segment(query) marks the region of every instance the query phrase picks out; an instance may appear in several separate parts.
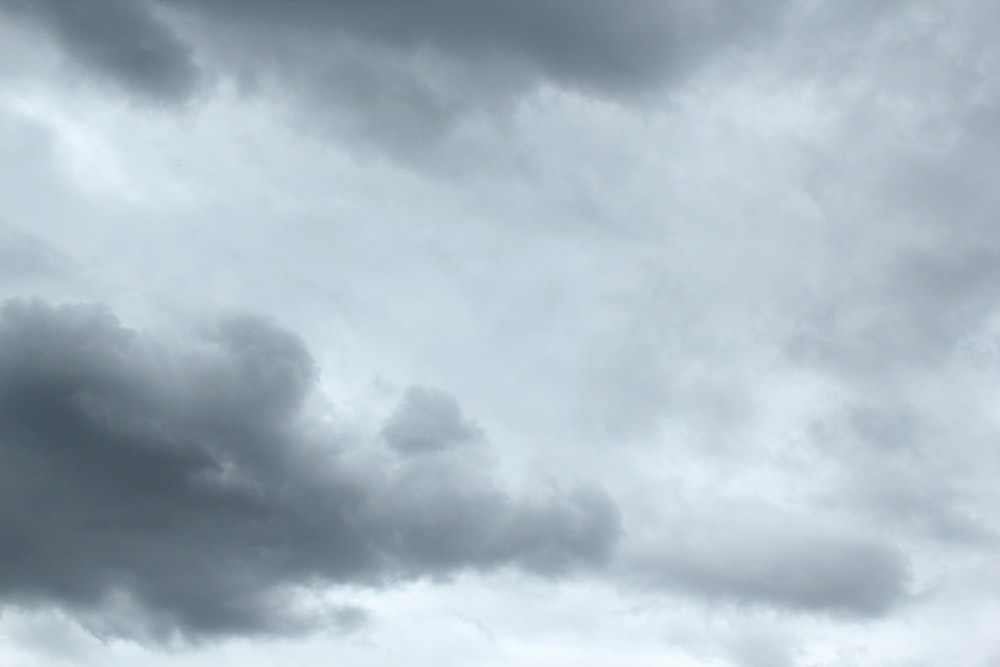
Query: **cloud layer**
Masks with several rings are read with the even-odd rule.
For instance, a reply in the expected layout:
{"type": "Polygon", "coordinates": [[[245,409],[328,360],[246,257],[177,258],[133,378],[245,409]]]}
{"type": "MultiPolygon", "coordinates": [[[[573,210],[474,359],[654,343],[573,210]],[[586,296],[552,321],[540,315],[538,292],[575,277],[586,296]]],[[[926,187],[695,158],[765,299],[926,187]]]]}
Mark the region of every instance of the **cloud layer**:
{"type": "MultiPolygon", "coordinates": [[[[0,597],[16,604],[51,602],[90,616],[108,632],[139,636],[206,635],[288,630],[317,619],[296,618],[295,588],[317,583],[380,586],[388,581],[510,566],[548,575],[602,563],[610,557],[619,533],[618,509],[602,492],[591,487],[545,497],[517,497],[504,492],[490,475],[461,457],[447,459],[407,458],[349,449],[330,428],[311,422],[300,413],[314,389],[317,370],[299,338],[266,322],[245,317],[226,320],[197,345],[181,353],[158,344],[98,308],[14,301],[4,304],[0,321],[0,443],[5,463],[0,478],[0,524],[5,539],[0,554],[0,597]]],[[[448,418],[459,417],[452,398],[413,389],[389,424],[390,441],[411,450],[445,447],[454,433],[424,428],[440,419],[440,401],[448,418]]]]}
{"type": "Polygon", "coordinates": [[[0,213],[0,304],[0,395],[0,663],[14,667],[245,664],[437,665],[763,667],[996,665],[1000,586],[997,574],[1000,333],[997,138],[1000,4],[935,0],[600,1],[0,0],[0,213]]]}
{"type": "Polygon", "coordinates": [[[359,2],[184,0],[180,2],[109,0],[25,3],[7,0],[11,14],[49,35],[83,76],[114,85],[121,92],[142,102],[182,104],[226,81],[248,94],[280,95],[299,109],[302,122],[342,136],[367,135],[363,145],[424,163],[435,146],[469,125],[497,124],[525,94],[547,86],[617,99],[636,99],[686,78],[717,57],[765,37],[773,29],[785,0],[766,0],[749,9],[714,0],[710,2],[642,0],[625,4],[475,0],[471,2],[359,2]]]}

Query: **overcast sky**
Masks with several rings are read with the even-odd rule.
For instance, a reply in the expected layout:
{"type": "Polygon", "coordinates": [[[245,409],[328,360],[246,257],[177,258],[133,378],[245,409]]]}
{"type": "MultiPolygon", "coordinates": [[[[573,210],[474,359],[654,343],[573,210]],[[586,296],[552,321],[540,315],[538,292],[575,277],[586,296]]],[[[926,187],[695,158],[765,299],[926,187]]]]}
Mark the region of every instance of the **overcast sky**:
{"type": "Polygon", "coordinates": [[[919,667],[1000,665],[1000,226],[1000,4],[989,0],[367,0],[0,0],[0,664],[11,667],[130,667],[298,664],[571,667],[919,667]]]}

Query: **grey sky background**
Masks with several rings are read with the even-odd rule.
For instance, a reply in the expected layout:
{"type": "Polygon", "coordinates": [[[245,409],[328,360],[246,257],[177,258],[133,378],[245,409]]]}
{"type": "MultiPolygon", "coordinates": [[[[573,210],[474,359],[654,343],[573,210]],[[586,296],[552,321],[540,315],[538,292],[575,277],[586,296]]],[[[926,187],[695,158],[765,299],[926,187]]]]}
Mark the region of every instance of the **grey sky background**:
{"type": "Polygon", "coordinates": [[[985,1],[488,1],[0,0],[0,663],[15,667],[226,664],[645,665],[763,667],[1000,665],[998,574],[1000,327],[998,210],[1000,7],[985,1]]]}

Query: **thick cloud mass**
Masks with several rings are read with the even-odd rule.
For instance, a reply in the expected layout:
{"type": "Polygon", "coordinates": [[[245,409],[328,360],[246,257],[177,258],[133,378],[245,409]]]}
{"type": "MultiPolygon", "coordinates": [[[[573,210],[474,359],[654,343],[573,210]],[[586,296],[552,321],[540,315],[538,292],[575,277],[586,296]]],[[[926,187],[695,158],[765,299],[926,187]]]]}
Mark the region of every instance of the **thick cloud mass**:
{"type": "MultiPolygon", "coordinates": [[[[14,301],[4,304],[0,321],[0,508],[0,599],[8,603],[53,602],[94,616],[110,632],[196,635],[289,629],[310,619],[295,616],[294,587],[317,581],[375,586],[390,579],[511,565],[551,574],[607,560],[619,533],[616,507],[598,490],[582,489],[561,497],[515,498],[505,493],[486,475],[459,460],[447,464],[377,458],[365,465],[348,464],[349,454],[330,432],[308,424],[301,412],[317,375],[311,357],[296,336],[254,318],[224,321],[206,343],[183,354],[158,347],[99,308],[14,301]]],[[[410,437],[397,413],[391,428],[398,438],[431,447],[427,428],[410,437]]],[[[418,421],[422,392],[406,399],[401,414],[418,421]]]]}
{"type": "Polygon", "coordinates": [[[319,3],[305,0],[276,3],[265,0],[183,0],[180,4],[191,11],[221,22],[235,23],[243,29],[264,28],[277,32],[290,28],[337,37],[346,37],[412,53],[422,48],[433,48],[452,58],[488,68],[501,62],[535,71],[544,78],[604,91],[613,91],[654,83],[691,66],[693,61],[752,26],[768,20],[782,3],[771,0],[757,4],[752,12],[726,2],[654,1],[644,0],[623,4],[580,2],[555,2],[474,0],[470,2],[409,2],[397,0],[362,2],[319,3]]]}
{"type": "Polygon", "coordinates": [[[627,3],[460,0],[417,2],[394,0],[319,2],[312,0],[191,0],[167,1],[89,0],[29,3],[5,2],[49,31],[70,58],[83,66],[83,73],[118,82],[123,90],[147,101],[170,102],[187,100],[203,81],[235,81],[241,90],[278,94],[294,103],[304,121],[349,136],[368,135],[366,143],[411,158],[425,153],[466,119],[496,118],[522,95],[544,85],[621,99],[640,97],[681,79],[736,45],[761,38],[776,21],[785,0],[765,0],[749,6],[715,0],[642,0],[627,3]]]}
{"type": "MultiPolygon", "coordinates": [[[[756,4],[753,10],[715,0],[708,2],[642,0],[622,5],[586,2],[476,1],[414,2],[390,0],[336,2],[247,0],[185,0],[161,4],[256,38],[268,33],[277,42],[294,32],[299,38],[369,42],[406,53],[429,47],[453,58],[487,66],[503,62],[539,73],[544,78],[599,90],[615,90],[653,83],[689,67],[701,55],[775,15],[782,2],[771,0],[756,4]]],[[[49,2],[28,3],[6,0],[15,9],[31,8],[34,15],[48,23],[70,52],[122,79],[125,84],[154,91],[174,89],[194,79],[191,56],[157,14],[159,1],[88,0],[71,3],[49,2]]]]}

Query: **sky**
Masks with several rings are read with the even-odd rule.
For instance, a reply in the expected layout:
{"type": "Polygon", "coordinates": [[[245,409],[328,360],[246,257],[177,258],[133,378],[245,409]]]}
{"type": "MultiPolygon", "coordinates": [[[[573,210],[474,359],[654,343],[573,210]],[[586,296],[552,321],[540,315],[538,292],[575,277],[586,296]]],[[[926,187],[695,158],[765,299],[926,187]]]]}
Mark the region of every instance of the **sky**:
{"type": "Polygon", "coordinates": [[[322,664],[475,666],[915,667],[1000,665],[1000,406],[1000,231],[993,220],[1000,203],[1000,5],[988,0],[629,0],[0,0],[0,663],[8,667],[322,664]]]}

